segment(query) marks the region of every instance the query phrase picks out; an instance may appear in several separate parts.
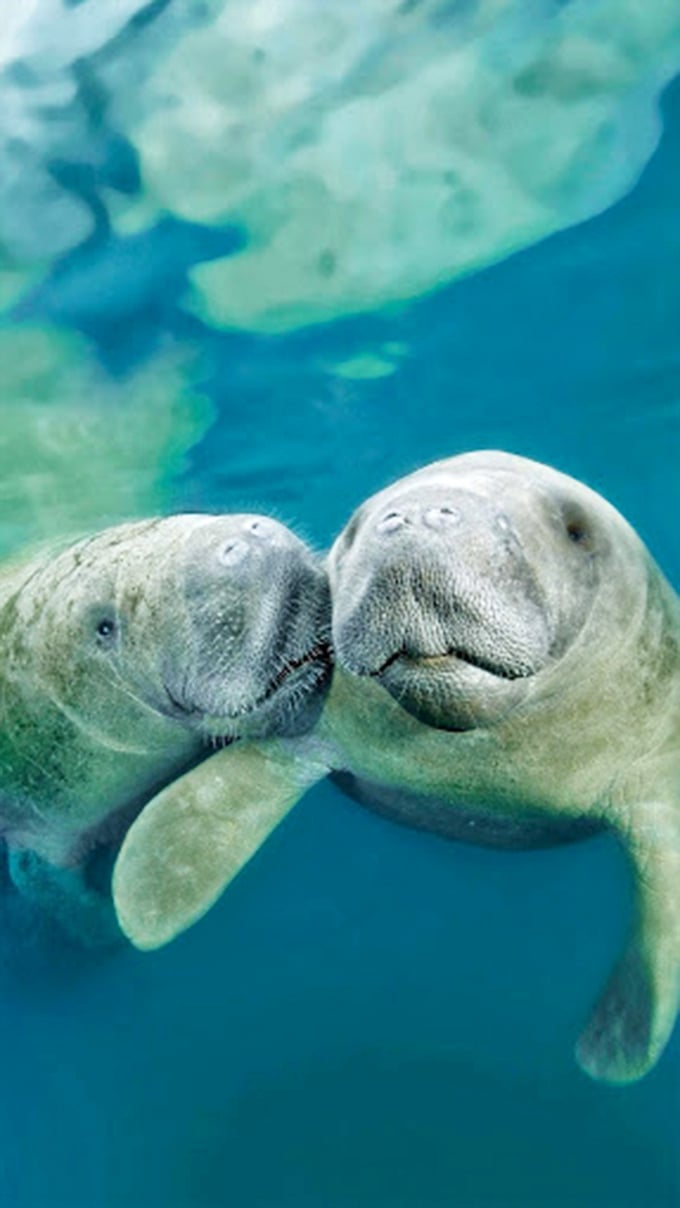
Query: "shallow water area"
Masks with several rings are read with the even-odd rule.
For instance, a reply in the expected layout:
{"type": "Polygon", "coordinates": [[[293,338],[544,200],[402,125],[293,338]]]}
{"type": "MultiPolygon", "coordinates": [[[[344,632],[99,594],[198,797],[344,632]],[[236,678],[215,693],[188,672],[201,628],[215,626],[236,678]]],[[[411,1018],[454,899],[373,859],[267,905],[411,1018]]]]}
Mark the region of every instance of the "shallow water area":
{"type": "MultiPolygon", "coordinates": [[[[412,203],[383,201],[410,267],[406,286],[385,250],[380,295],[373,297],[351,266],[369,256],[372,228],[314,200],[322,173],[346,167],[345,146],[331,120],[344,86],[353,101],[428,59],[427,25],[418,25],[420,44],[381,41],[366,26],[340,43],[307,128],[295,90],[282,90],[297,44],[292,33],[261,92],[244,68],[243,88],[271,117],[249,149],[263,173],[261,189],[211,205],[227,188],[209,162],[208,120],[197,139],[196,192],[180,207],[171,152],[147,165],[168,79],[150,71],[151,7],[138,56],[114,56],[115,25],[91,34],[87,4],[76,5],[87,71],[76,82],[91,125],[67,101],[73,122],[47,150],[31,125],[25,142],[51,163],[49,192],[31,191],[44,217],[40,249],[4,223],[0,187],[0,240],[9,284],[0,343],[1,549],[164,510],[265,511],[324,549],[364,497],[426,461],[475,448],[502,448],[553,464],[605,494],[635,526],[676,588],[680,587],[680,349],[680,85],[671,81],[661,96],[658,146],[642,120],[584,155],[584,184],[540,194],[554,218],[507,247],[499,235],[488,253],[436,278],[407,221],[412,203]],[[259,289],[309,215],[353,244],[335,290],[319,301],[302,269],[284,300],[259,289]],[[610,191],[596,173],[623,161],[613,145],[634,148],[610,191]],[[293,157],[305,153],[305,193],[285,176],[293,157]],[[290,205],[285,222],[270,211],[272,188],[290,205]],[[92,120],[92,88],[104,88],[100,125],[92,120]],[[247,259],[260,238],[271,262],[247,259]]],[[[0,902],[0,1026],[5,1037],[0,1115],[0,1202],[14,1208],[524,1208],[672,1208],[680,1202],[680,1037],[676,1035],[655,1071],[637,1085],[617,1089],[590,1082],[573,1062],[574,1041],[623,937],[632,903],[624,857],[608,837],[540,852],[485,851],[388,824],[324,783],[304,798],[203,921],[161,952],[81,952],[43,918],[27,914],[7,884],[0,902]]],[[[221,5],[155,5],[174,68],[188,73],[221,5]]],[[[458,20],[468,49],[492,5],[424,5],[428,21],[458,20]]],[[[203,86],[233,125],[243,118],[217,72],[206,67],[203,86]]],[[[169,142],[193,121],[194,94],[170,112],[169,142]]],[[[534,42],[556,11],[580,6],[532,4],[534,42]]],[[[508,32],[484,44],[484,71],[491,71],[508,32]]],[[[53,100],[72,69],[55,70],[44,86],[53,100]]],[[[651,76],[660,90],[673,71],[656,61],[651,76]]],[[[278,46],[263,17],[263,53],[278,46]]],[[[123,25],[142,6],[127,3],[118,14],[123,25]]],[[[326,257],[317,280],[333,278],[333,261],[326,257]]],[[[515,37],[528,40],[529,16],[515,37]]]]}

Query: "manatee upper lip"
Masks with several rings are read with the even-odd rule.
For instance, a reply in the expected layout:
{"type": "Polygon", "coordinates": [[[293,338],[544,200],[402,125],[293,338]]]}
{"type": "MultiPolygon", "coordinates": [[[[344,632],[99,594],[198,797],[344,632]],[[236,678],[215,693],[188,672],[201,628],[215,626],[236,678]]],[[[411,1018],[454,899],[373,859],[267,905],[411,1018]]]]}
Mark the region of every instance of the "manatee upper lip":
{"type": "Polygon", "coordinates": [[[442,659],[454,657],[458,660],[498,678],[513,680],[527,677],[533,673],[530,667],[508,667],[456,646],[449,647],[440,652],[430,653],[410,651],[404,646],[393,652],[378,668],[366,673],[371,677],[378,678],[391,666],[400,660],[421,666],[442,659]]]}

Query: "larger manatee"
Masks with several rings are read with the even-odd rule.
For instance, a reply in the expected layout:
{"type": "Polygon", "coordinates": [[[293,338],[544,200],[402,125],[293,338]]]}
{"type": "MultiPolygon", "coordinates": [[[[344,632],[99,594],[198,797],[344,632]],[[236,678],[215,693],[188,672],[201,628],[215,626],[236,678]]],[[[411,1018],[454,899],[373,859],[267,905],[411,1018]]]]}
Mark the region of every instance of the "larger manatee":
{"type": "Polygon", "coordinates": [[[329,771],[349,793],[393,819],[471,842],[513,848],[551,844],[612,829],[632,861],[637,909],[630,938],[578,1044],[578,1060],[591,1076],[619,1083],[640,1078],[655,1063],[675,1023],[680,993],[680,601],[639,538],[613,506],[583,485],[548,467],[510,454],[479,452],[437,462],[396,483],[362,505],[336,541],[328,558],[333,604],[333,640],[337,669],[316,731],[304,738],[228,750],[201,768],[202,815],[188,809],[198,787],[177,782],[128,835],[113,880],[122,926],[140,947],[163,942],[199,913],[235,871],[233,859],[217,860],[207,840],[224,825],[243,859],[307,786],[329,771]],[[163,877],[155,879],[152,835],[160,825],[184,854],[184,873],[165,865],[163,877]]]}
{"type": "Polygon", "coordinates": [[[0,578],[0,834],[7,848],[10,877],[25,895],[43,900],[68,928],[91,940],[99,937],[105,895],[95,891],[87,880],[88,858],[97,847],[115,844],[140,808],[160,788],[210,754],[211,747],[239,737],[298,732],[313,721],[328,670],[329,597],[325,574],[306,546],[283,525],[260,515],[179,515],[116,526],[54,552],[49,550],[4,570],[0,578]]]}

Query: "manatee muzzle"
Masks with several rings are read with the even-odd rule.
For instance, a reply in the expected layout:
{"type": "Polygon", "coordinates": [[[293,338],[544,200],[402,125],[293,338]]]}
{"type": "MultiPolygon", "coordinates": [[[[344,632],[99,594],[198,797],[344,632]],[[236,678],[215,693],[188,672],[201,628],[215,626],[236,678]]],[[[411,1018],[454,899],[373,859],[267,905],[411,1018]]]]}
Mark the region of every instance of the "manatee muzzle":
{"type": "Polygon", "coordinates": [[[262,736],[272,733],[295,732],[298,726],[307,724],[311,697],[321,697],[330,677],[330,601],[326,574],[305,545],[285,527],[265,517],[230,518],[226,531],[219,527],[201,534],[201,546],[192,550],[184,574],[184,598],[189,647],[179,675],[169,672],[164,681],[173,703],[195,719],[209,736],[262,736]]]}
{"type": "Polygon", "coordinates": [[[555,630],[545,596],[507,516],[497,513],[486,500],[466,497],[438,508],[432,499],[413,507],[390,507],[359,539],[337,575],[334,591],[334,645],[338,664],[353,674],[373,677],[408,711],[427,724],[451,730],[464,730],[496,721],[525,696],[526,681],[549,663],[555,630]]]}

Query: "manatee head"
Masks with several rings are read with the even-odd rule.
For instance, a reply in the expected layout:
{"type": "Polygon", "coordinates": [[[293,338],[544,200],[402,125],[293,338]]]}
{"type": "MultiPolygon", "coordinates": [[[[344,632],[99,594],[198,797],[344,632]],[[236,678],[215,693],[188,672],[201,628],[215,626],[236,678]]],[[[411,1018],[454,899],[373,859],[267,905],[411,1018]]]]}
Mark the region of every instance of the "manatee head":
{"type": "Polygon", "coordinates": [[[406,710],[428,725],[458,732],[498,722],[521,703],[584,641],[615,641],[617,627],[638,605],[644,581],[638,570],[645,551],[633,531],[612,507],[587,487],[548,467],[507,453],[478,452],[434,463],[379,492],[358,509],[331,549],[328,564],[333,604],[333,642],[337,664],[354,675],[374,677],[406,710]]]}
{"type": "Polygon", "coordinates": [[[203,741],[296,732],[312,722],[328,672],[329,603],[326,575],[302,541],[273,519],[251,515],[182,515],[116,526],[35,563],[1,612],[4,674],[21,692],[31,715],[48,699],[60,714],[106,745],[129,748],[138,738],[141,747],[156,732],[161,743],[179,725],[203,741]]]}
{"type": "Polygon", "coordinates": [[[186,629],[186,645],[178,650],[173,622],[164,643],[163,685],[175,704],[189,716],[197,712],[203,731],[218,737],[262,737],[273,733],[289,735],[308,728],[321,708],[321,688],[327,684],[330,673],[330,598],[326,572],[305,544],[283,525],[267,517],[251,515],[218,518],[196,528],[175,568],[186,629]]]}

